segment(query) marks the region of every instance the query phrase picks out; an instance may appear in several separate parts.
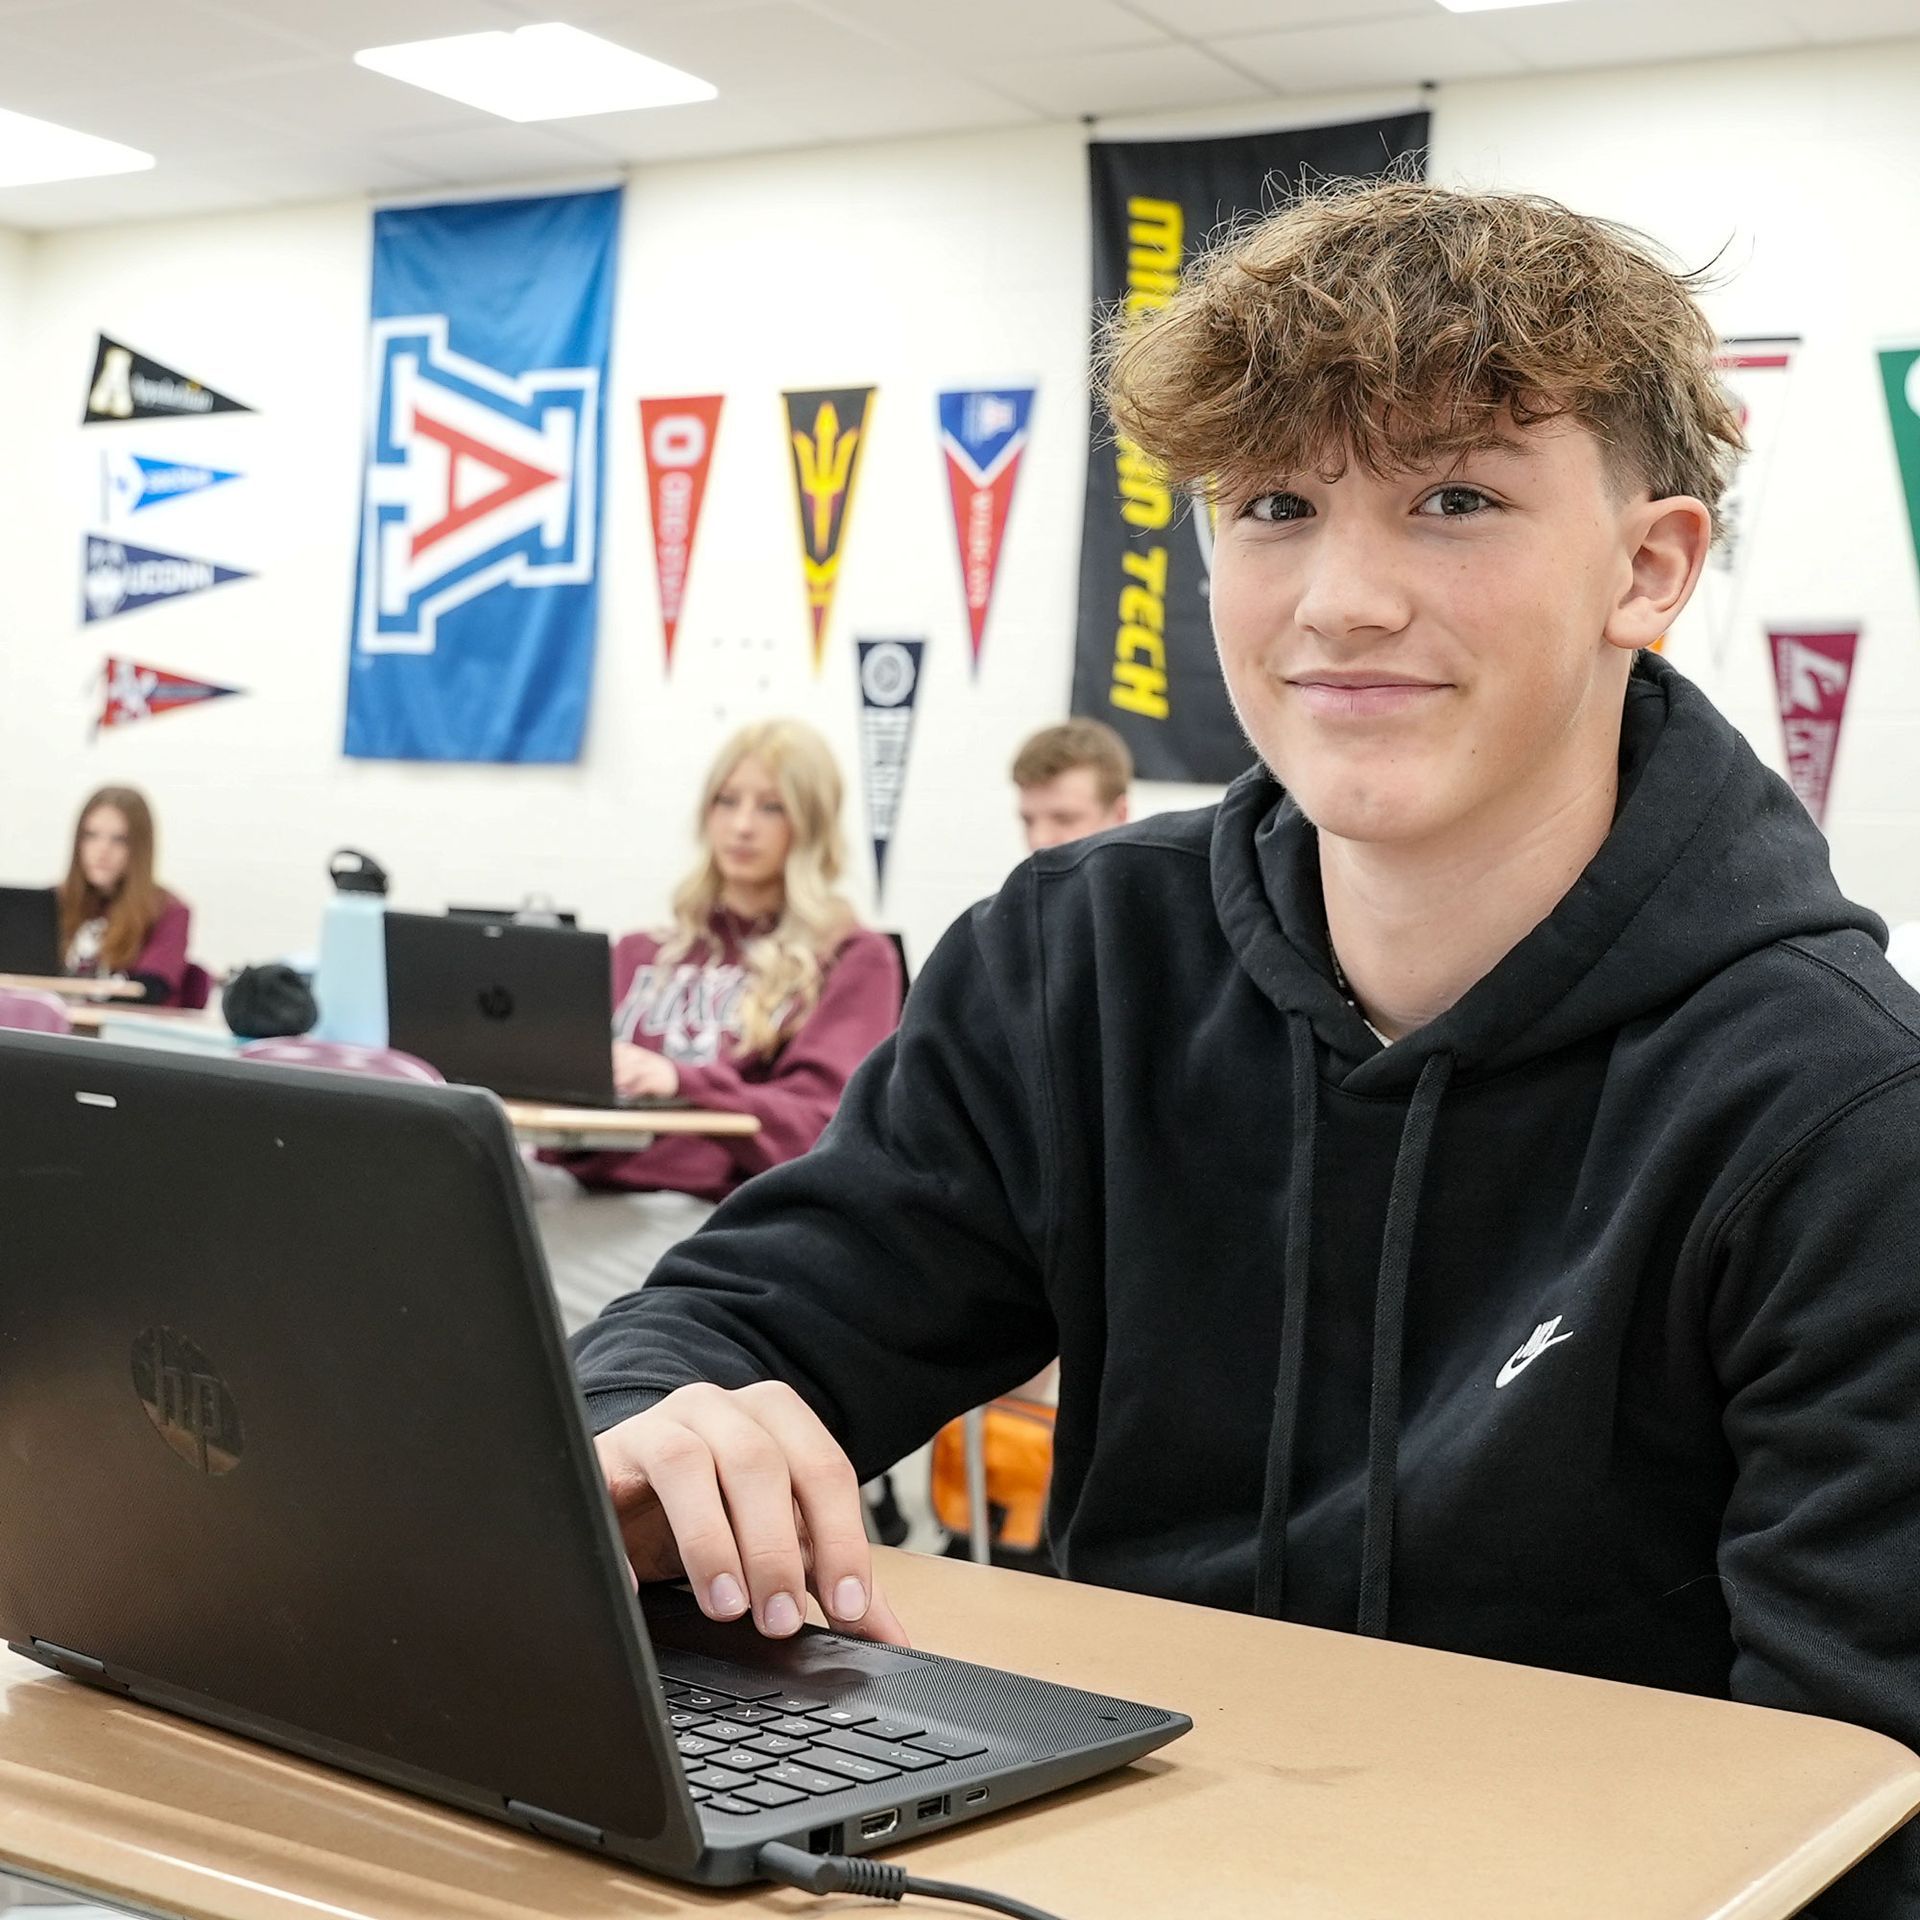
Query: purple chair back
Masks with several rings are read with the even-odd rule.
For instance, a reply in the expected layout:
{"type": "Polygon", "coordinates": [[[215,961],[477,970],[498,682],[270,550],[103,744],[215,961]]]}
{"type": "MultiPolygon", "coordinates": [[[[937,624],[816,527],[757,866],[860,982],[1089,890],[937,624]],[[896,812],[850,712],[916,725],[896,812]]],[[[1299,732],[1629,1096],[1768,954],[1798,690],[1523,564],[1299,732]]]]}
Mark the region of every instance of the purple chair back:
{"type": "Polygon", "coordinates": [[[188,961],[183,972],[178,1003],[183,1009],[198,1011],[203,1010],[209,1005],[212,996],[213,980],[208,970],[197,963],[188,961]]]}
{"type": "Polygon", "coordinates": [[[431,1084],[444,1084],[444,1076],[427,1062],[402,1051],[296,1037],[285,1037],[250,1041],[239,1050],[239,1058],[270,1063],[347,1072],[431,1084]]]}
{"type": "Polygon", "coordinates": [[[63,1035],[72,1033],[72,1022],[64,1004],[53,994],[31,989],[0,989],[0,1028],[63,1035]]]}

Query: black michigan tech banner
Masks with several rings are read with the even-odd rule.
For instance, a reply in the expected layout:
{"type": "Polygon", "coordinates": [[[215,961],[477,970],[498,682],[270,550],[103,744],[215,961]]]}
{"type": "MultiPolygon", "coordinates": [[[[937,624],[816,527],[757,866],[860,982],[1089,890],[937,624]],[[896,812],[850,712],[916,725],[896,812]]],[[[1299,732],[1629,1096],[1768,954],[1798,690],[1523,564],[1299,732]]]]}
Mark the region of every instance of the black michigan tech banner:
{"type": "MultiPolygon", "coordinates": [[[[1127,740],[1142,779],[1223,783],[1245,769],[1251,753],[1232,714],[1215,656],[1207,607],[1213,529],[1206,506],[1171,496],[1133,443],[1115,438],[1096,401],[1091,419],[1072,712],[1112,723],[1127,740]]],[[[1382,119],[1220,138],[1090,144],[1095,318],[1121,302],[1131,320],[1164,304],[1176,287],[1180,267],[1215,228],[1243,209],[1272,208],[1311,178],[1373,175],[1427,147],[1429,115],[1418,112],[1382,119]]]]}

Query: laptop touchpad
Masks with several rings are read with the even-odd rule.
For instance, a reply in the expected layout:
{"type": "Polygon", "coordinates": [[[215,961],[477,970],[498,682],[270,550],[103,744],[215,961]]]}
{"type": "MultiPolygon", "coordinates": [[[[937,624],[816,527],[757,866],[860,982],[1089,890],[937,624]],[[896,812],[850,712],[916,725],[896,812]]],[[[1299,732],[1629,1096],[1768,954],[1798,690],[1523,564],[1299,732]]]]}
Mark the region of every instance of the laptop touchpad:
{"type": "Polygon", "coordinates": [[[677,1584],[644,1587],[639,1597],[662,1668],[680,1678],[726,1691],[728,1685],[718,1668],[743,1669],[797,1685],[803,1680],[815,1693],[860,1687],[884,1675],[920,1669],[930,1657],[808,1626],[788,1640],[774,1640],[761,1635],[749,1620],[726,1623],[711,1622],[699,1609],[685,1585],[677,1584]]]}

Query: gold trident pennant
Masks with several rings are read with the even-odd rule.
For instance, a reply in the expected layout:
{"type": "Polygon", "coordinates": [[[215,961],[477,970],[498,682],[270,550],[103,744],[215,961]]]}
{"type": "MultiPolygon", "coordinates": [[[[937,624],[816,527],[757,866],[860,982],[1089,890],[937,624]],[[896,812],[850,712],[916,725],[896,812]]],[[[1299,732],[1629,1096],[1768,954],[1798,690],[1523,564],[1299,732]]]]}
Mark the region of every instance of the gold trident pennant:
{"type": "Polygon", "coordinates": [[[875,387],[785,393],[804,575],[812,627],[815,671],[821,669],[826,625],[833,598],[875,387]]]}

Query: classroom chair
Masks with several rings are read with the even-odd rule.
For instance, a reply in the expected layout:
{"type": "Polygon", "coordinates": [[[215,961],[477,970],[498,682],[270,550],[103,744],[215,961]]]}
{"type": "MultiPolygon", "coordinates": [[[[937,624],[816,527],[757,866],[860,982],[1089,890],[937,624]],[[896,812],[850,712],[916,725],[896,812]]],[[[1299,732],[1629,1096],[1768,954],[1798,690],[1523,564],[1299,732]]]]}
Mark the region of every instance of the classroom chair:
{"type": "Polygon", "coordinates": [[[71,1034],[72,1022],[64,1004],[53,994],[31,989],[0,989],[0,1028],[55,1034],[71,1034]]]}
{"type": "Polygon", "coordinates": [[[444,1076],[427,1062],[400,1050],[313,1040],[299,1036],[250,1041],[239,1050],[240,1059],[353,1073],[432,1084],[445,1084],[444,1076]]]}
{"type": "Polygon", "coordinates": [[[204,966],[188,961],[184,969],[180,991],[179,1005],[184,1009],[194,1011],[204,1010],[210,1003],[214,983],[211,973],[204,966]]]}

